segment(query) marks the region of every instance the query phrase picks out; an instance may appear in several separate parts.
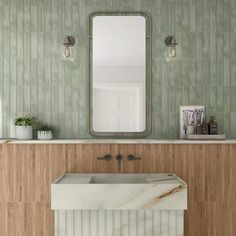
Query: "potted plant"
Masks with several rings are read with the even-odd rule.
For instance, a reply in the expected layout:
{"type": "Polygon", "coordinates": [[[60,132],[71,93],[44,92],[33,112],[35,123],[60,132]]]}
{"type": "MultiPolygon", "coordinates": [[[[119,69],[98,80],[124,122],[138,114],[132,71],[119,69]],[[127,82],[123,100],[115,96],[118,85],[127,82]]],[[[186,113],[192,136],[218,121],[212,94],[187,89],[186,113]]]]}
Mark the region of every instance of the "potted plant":
{"type": "Polygon", "coordinates": [[[27,116],[21,117],[16,118],[15,121],[15,133],[16,139],[32,139],[33,137],[33,128],[34,118],[28,115],[27,116]]]}
{"type": "Polygon", "coordinates": [[[40,124],[37,130],[37,138],[40,140],[48,140],[52,139],[52,127],[44,123],[43,123],[41,124],[40,124]]]}

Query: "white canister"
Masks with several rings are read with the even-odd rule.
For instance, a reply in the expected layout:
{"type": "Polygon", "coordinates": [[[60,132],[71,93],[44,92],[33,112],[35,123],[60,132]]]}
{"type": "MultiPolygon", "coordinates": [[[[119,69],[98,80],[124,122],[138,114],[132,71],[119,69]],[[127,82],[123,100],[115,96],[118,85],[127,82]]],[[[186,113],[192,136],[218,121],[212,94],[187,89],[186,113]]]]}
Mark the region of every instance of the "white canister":
{"type": "Polygon", "coordinates": [[[195,134],[194,133],[194,126],[190,125],[191,126],[187,126],[186,134],[189,135],[195,134]]]}
{"type": "Polygon", "coordinates": [[[40,140],[51,140],[52,138],[52,131],[48,130],[50,131],[37,131],[37,138],[40,140]]]}
{"type": "Polygon", "coordinates": [[[26,140],[34,138],[33,137],[33,131],[32,126],[15,126],[15,133],[16,139],[26,140]]]}

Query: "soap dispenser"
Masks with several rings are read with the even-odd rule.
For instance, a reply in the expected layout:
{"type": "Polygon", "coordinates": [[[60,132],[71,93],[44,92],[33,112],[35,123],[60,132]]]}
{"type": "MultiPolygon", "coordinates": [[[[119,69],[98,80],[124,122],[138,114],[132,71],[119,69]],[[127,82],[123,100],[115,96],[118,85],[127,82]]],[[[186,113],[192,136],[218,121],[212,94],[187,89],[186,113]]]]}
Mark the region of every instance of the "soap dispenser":
{"type": "Polygon", "coordinates": [[[213,135],[219,134],[218,133],[218,126],[215,120],[215,118],[216,117],[212,116],[211,115],[210,120],[208,123],[208,134],[213,135]]]}

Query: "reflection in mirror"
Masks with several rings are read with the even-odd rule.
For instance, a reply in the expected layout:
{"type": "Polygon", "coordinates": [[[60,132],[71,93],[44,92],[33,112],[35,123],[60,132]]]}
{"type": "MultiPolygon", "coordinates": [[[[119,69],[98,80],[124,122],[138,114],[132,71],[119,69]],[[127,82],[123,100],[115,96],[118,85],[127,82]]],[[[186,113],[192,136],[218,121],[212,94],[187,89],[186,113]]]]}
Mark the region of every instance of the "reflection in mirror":
{"type": "Polygon", "coordinates": [[[146,18],[141,15],[99,15],[92,18],[92,52],[90,52],[92,57],[92,68],[90,68],[92,76],[92,130],[95,132],[107,132],[118,133],[133,132],[144,132],[146,128],[146,38],[146,18]]]}

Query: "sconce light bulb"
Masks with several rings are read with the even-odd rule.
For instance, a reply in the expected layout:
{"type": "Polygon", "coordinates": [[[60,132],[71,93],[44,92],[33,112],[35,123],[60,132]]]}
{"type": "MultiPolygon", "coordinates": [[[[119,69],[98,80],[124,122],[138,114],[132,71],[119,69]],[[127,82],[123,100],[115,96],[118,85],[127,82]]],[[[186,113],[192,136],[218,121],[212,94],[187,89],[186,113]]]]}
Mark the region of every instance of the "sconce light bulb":
{"type": "Polygon", "coordinates": [[[69,46],[65,46],[64,53],[65,54],[63,54],[65,58],[67,58],[71,56],[71,51],[69,46]]]}
{"type": "Polygon", "coordinates": [[[170,57],[174,58],[175,56],[176,58],[176,47],[170,47],[170,57]]]}

